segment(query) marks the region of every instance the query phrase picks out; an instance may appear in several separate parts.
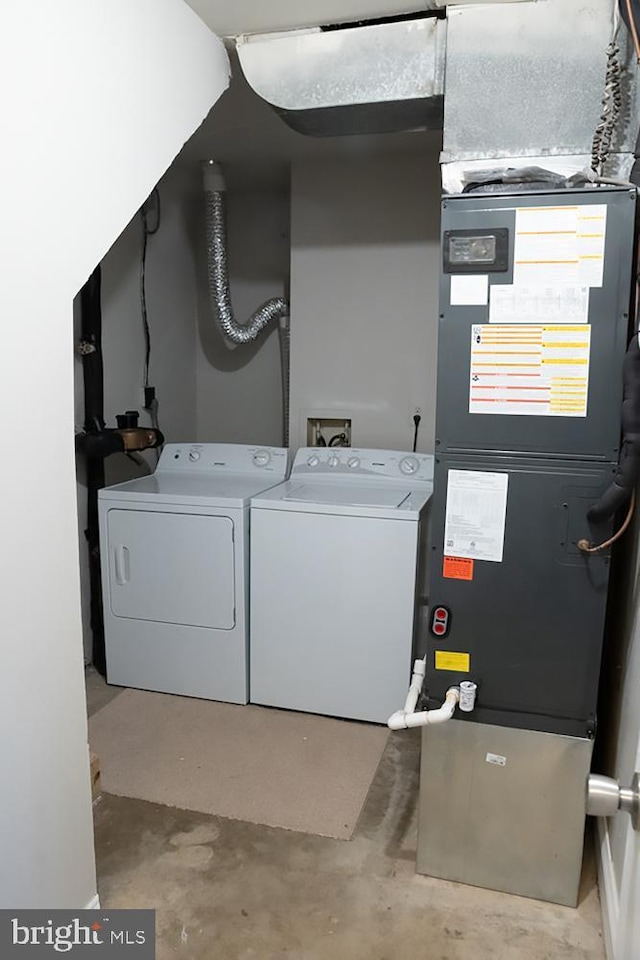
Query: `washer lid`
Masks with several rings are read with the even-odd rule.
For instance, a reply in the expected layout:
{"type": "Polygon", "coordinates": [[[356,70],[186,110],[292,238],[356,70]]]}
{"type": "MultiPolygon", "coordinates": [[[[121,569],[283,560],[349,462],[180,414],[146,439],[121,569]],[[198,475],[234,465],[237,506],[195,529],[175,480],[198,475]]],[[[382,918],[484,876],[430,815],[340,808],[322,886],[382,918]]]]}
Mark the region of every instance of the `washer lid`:
{"type": "Polygon", "coordinates": [[[313,484],[309,483],[290,484],[282,500],[305,503],[328,504],[359,507],[376,507],[399,508],[411,495],[411,490],[406,488],[382,486],[361,486],[351,483],[334,483],[313,484]]]}

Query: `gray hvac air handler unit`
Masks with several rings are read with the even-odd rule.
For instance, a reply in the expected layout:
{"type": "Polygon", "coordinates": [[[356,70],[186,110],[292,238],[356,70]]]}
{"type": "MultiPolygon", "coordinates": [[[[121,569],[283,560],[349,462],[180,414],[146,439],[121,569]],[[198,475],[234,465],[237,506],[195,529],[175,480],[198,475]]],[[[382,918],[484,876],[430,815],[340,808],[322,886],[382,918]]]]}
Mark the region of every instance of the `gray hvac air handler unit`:
{"type": "Polygon", "coordinates": [[[443,199],[435,482],[426,685],[430,705],[440,704],[448,687],[469,679],[479,684],[476,708],[443,726],[423,728],[418,868],[421,873],[570,905],[577,903],[582,858],[586,792],[593,742],[610,561],[609,551],[587,555],[576,546],[582,537],[597,544],[611,534],[611,524],[590,526],[587,509],[609,486],[619,457],[623,361],[628,339],[635,191],[618,187],[504,195],[462,195],[443,199]]]}

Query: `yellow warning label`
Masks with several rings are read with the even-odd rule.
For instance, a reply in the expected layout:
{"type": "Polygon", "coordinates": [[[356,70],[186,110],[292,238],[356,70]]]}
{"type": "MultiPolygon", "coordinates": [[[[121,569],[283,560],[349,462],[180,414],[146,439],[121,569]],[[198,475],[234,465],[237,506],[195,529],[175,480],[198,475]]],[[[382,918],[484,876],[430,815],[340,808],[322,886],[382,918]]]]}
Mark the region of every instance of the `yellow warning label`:
{"type": "Polygon", "coordinates": [[[492,323],[472,325],[469,413],[483,414],[587,417],[591,326],[585,323],[578,326],[501,324],[492,323]]]}
{"type": "Polygon", "coordinates": [[[443,651],[436,650],[435,653],[435,670],[442,670],[468,673],[470,670],[470,655],[466,653],[443,651]]]}

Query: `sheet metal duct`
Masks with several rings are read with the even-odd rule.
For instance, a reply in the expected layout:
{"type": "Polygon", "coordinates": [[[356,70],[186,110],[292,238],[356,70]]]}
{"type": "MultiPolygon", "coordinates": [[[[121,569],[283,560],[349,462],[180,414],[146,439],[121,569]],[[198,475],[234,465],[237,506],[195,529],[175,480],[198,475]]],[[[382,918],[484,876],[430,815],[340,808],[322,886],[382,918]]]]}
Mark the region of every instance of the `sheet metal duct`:
{"type": "Polygon", "coordinates": [[[271,104],[289,126],[302,133],[319,136],[393,132],[415,129],[441,129],[443,120],[444,65],[447,20],[434,16],[369,25],[239,37],[236,42],[240,64],[247,80],[258,95],[271,104]]]}
{"type": "MultiPolygon", "coordinates": [[[[612,36],[614,3],[610,0],[546,0],[542,2],[488,4],[448,9],[448,21],[443,162],[457,161],[462,166],[476,160],[534,159],[542,166],[549,166],[549,158],[575,158],[575,167],[589,166],[592,141],[602,110],[608,44],[612,36]]],[[[624,24],[619,32],[620,59],[625,67],[622,78],[622,110],[607,172],[608,176],[628,175],[637,131],[635,92],[636,67],[624,24]]]]}

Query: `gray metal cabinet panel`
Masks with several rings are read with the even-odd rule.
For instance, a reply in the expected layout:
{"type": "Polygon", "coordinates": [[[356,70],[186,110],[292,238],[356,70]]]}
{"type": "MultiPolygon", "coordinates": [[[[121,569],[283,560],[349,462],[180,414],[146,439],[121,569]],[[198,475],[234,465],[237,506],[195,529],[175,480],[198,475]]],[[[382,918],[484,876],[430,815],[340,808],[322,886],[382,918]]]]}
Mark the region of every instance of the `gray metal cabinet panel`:
{"type": "Polygon", "coordinates": [[[470,678],[479,684],[478,706],[471,716],[475,720],[574,734],[592,729],[595,712],[609,574],[609,553],[586,556],[575,545],[582,536],[598,542],[609,534],[610,524],[591,529],[586,519],[586,510],[609,484],[613,467],[598,464],[586,465],[547,461],[473,456],[437,458],[433,511],[434,535],[431,554],[431,609],[444,604],[451,612],[450,630],[445,639],[429,635],[427,694],[440,703],[448,686],[470,678]],[[473,580],[453,579],[443,576],[444,536],[448,469],[509,473],[503,561],[497,562],[474,560],[473,580]],[[434,650],[470,653],[470,674],[434,669],[434,650]]]}
{"type": "MultiPolygon", "coordinates": [[[[612,461],[618,458],[622,393],[622,364],[627,341],[635,194],[625,188],[595,191],[564,191],[558,194],[558,205],[607,204],[604,286],[590,288],[588,321],[591,326],[591,355],[587,417],[504,416],[469,413],[469,390],[472,325],[489,323],[489,305],[451,305],[451,274],[441,272],[438,359],[439,374],[436,425],[436,447],[441,453],[489,449],[500,452],[612,461]]],[[[517,196],[467,196],[443,199],[442,231],[473,229],[479,232],[501,227],[509,230],[509,266],[506,272],[489,273],[489,286],[513,283],[513,263],[516,208],[533,207],[550,203],[549,195],[524,194],[517,196]]]]}

